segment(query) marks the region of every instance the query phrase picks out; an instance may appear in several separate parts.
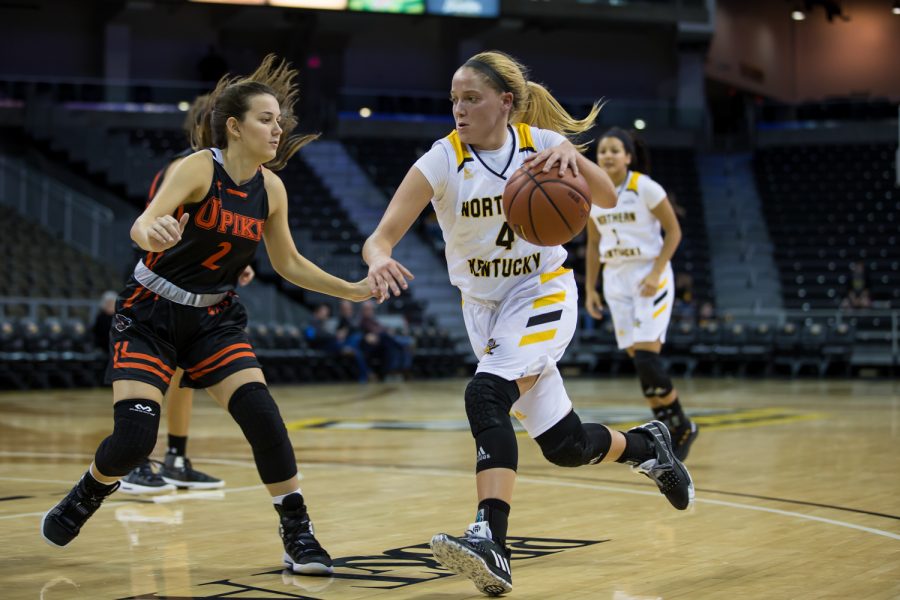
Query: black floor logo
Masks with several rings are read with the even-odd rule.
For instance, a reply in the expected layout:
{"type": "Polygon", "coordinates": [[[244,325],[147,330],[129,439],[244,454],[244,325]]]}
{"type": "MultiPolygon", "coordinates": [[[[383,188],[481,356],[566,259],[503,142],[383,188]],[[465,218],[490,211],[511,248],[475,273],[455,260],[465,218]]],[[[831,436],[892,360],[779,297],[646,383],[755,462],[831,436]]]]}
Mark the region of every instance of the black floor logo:
{"type": "MultiPolygon", "coordinates": [[[[239,600],[287,599],[304,600],[320,600],[317,595],[306,595],[321,592],[340,581],[348,581],[352,587],[388,590],[423,584],[456,575],[443,567],[435,560],[427,543],[386,550],[381,555],[366,555],[337,558],[334,562],[335,572],[329,577],[313,577],[296,575],[289,571],[281,569],[199,584],[205,590],[189,596],[172,596],[155,593],[129,597],[121,600],[201,600],[225,598],[239,600]],[[264,585],[247,582],[249,577],[280,576],[282,585],[268,582],[264,585]]],[[[511,557],[514,569],[516,563],[603,543],[610,540],[581,540],[557,538],[536,538],[510,537],[507,541],[512,552],[511,557]]]]}

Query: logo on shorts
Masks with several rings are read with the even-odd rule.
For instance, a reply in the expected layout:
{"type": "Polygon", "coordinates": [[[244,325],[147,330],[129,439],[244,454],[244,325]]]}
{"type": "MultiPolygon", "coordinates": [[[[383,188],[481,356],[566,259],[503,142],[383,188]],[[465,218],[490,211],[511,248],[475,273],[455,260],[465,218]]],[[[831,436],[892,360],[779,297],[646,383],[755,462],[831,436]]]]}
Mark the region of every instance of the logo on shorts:
{"type": "Polygon", "coordinates": [[[122,332],[132,325],[132,319],[129,318],[117,313],[114,317],[114,327],[118,332],[122,332]]]}
{"type": "Polygon", "coordinates": [[[636,328],[640,328],[642,323],[639,319],[635,319],[634,322],[634,327],[636,328]]]}
{"type": "Polygon", "coordinates": [[[491,337],[488,341],[486,346],[482,354],[494,355],[492,351],[500,345],[491,337]]]}
{"type": "Polygon", "coordinates": [[[481,462],[481,461],[490,459],[491,455],[484,450],[483,447],[479,446],[476,457],[476,462],[481,462]]]}

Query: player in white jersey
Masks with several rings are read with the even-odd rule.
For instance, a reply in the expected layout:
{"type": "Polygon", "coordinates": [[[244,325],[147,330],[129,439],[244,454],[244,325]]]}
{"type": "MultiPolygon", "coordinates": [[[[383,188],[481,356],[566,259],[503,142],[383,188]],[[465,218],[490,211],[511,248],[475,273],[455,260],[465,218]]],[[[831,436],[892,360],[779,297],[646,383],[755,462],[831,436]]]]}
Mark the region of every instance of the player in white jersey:
{"type": "Polygon", "coordinates": [[[691,445],[698,435],[698,428],[683,412],[676,390],[660,357],[674,302],[674,278],[670,261],[682,237],[680,225],[664,189],[645,173],[649,170],[646,149],[621,128],[611,128],[598,141],[597,160],[617,187],[618,203],[613,209],[592,206],[586,260],[586,308],[593,318],[602,319],[602,299],[596,288],[598,267],[602,264],[604,295],[613,319],[618,347],[625,350],[633,360],[643,393],[656,418],[667,425],[673,438],[678,459],[685,460],[691,445]]]}
{"type": "Polygon", "coordinates": [[[381,301],[404,290],[413,274],[391,257],[392,250],[430,201],[434,206],[443,232],[451,281],[462,293],[464,320],[479,365],[465,392],[465,406],[476,449],[476,484],[479,501],[476,520],[461,538],[439,533],[430,542],[436,558],[451,570],[469,577],[484,594],[497,595],[512,590],[506,535],[518,460],[517,442],[509,414],[514,413],[551,463],[568,467],[614,461],[633,464],[653,479],[675,508],[687,509],[694,494],[690,476],[674,455],[667,428],[655,421],[622,434],[598,424],[583,424],[573,410],[556,365],[574,333],[578,310],[577,293],[571,271],[561,267],[567,253],[562,247],[537,247],[516,236],[503,217],[501,199],[506,182],[520,165],[584,173],[596,204],[609,208],[615,205],[615,190],[606,174],[565,137],[590,128],[599,108],[580,121],[571,117],[543,86],[527,80],[525,67],[501,52],[492,51],[476,54],[455,72],[450,90],[456,129],[434,145],[407,173],[375,232],[367,240],[363,250],[374,295],[381,301]]]}

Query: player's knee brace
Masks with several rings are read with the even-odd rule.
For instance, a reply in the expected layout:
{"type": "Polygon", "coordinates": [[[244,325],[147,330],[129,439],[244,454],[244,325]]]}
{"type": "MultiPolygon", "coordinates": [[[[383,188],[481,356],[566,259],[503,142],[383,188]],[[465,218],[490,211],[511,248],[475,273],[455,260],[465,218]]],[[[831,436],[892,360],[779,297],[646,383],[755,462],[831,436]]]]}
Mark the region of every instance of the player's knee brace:
{"type": "Polygon", "coordinates": [[[240,386],[233,394],[229,402],[228,409],[234,419],[241,428],[252,449],[257,469],[264,484],[284,482],[297,474],[296,459],[286,428],[277,406],[265,384],[257,382],[252,382],[240,386]]]}
{"type": "Polygon", "coordinates": [[[673,384],[658,353],[642,350],[635,350],[633,360],[640,382],[644,397],[666,397],[673,389],[673,384]]]}
{"type": "Polygon", "coordinates": [[[566,467],[575,467],[599,462],[608,452],[611,445],[611,435],[608,429],[601,425],[590,423],[583,425],[576,413],[572,411],[548,430],[535,438],[547,460],[556,465],[566,467]]]}
{"type": "Polygon", "coordinates": [[[150,455],[156,443],[160,417],[160,405],[155,401],[143,399],[128,399],[116,402],[114,406],[114,428],[112,434],[102,441],[95,454],[94,464],[98,471],[104,475],[114,477],[123,477],[150,455]]]}
{"type": "Polygon", "coordinates": [[[505,468],[516,470],[518,459],[517,442],[509,414],[510,409],[519,396],[519,391],[516,383],[488,373],[477,373],[468,385],[465,394],[465,406],[472,434],[476,443],[476,472],[492,468],[505,468]]]}

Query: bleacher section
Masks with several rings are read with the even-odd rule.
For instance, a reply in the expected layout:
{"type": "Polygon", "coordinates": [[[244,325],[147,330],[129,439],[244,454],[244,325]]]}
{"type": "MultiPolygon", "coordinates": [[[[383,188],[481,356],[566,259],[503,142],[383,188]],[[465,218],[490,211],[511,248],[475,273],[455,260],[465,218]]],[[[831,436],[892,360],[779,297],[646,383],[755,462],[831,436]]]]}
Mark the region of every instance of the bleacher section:
{"type": "MultiPolygon", "coordinates": [[[[0,205],[0,219],[5,225],[4,233],[0,238],[0,261],[3,265],[3,274],[0,278],[0,297],[83,298],[98,298],[107,289],[117,290],[122,287],[121,275],[60,241],[10,208],[0,205]]],[[[7,316],[25,316],[27,312],[25,305],[7,305],[5,309],[7,316]]],[[[61,316],[51,308],[42,306],[37,317],[61,316]]]]}
{"type": "Polygon", "coordinates": [[[757,151],[754,165],[765,216],[773,243],[780,274],[785,306],[799,309],[838,308],[848,292],[852,263],[862,263],[866,272],[867,284],[872,300],[883,308],[900,307],[900,197],[894,187],[894,148],[887,145],[844,145],[840,146],[798,146],[765,148],[757,151]]]}

